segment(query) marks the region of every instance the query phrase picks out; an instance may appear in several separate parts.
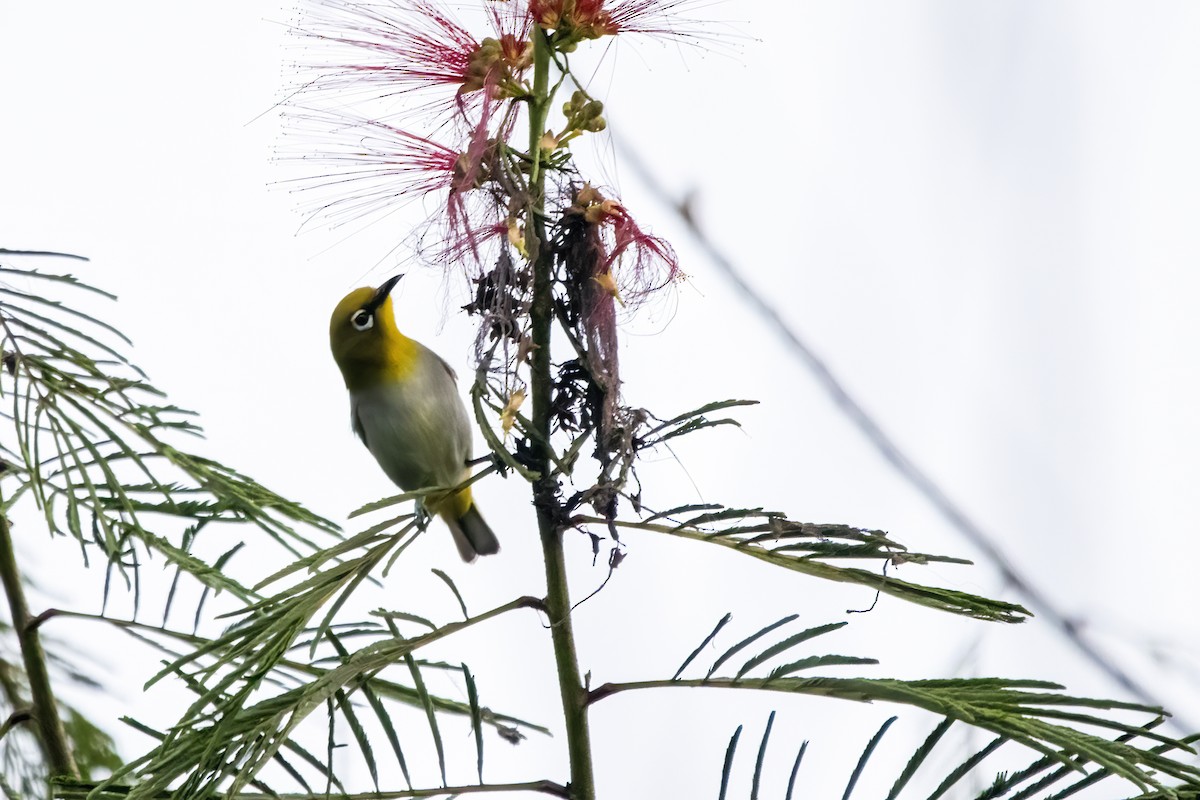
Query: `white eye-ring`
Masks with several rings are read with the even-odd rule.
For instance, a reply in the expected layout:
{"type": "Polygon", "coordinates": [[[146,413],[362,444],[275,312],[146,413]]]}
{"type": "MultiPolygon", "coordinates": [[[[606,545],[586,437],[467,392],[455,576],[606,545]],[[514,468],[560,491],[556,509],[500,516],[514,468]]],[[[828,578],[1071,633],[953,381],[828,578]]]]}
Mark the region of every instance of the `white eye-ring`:
{"type": "Polygon", "coordinates": [[[359,331],[365,331],[373,327],[374,321],[372,313],[365,309],[360,309],[351,316],[350,321],[353,327],[359,331]]]}

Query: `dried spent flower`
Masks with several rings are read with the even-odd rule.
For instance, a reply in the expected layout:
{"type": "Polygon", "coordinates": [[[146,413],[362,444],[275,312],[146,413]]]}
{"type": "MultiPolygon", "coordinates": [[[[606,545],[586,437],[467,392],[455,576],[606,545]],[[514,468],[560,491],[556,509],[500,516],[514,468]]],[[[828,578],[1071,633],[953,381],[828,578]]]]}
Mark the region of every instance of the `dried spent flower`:
{"type": "Polygon", "coordinates": [[[523,388],[518,388],[511,393],[507,402],[501,413],[501,425],[503,433],[507,436],[516,422],[517,414],[526,397],[526,390],[523,388]]]}
{"type": "Polygon", "coordinates": [[[611,272],[605,272],[594,277],[593,280],[599,285],[602,290],[616,301],[623,309],[626,305],[619,292],[619,288],[611,272]]]}
{"type": "Polygon", "coordinates": [[[623,297],[622,306],[626,302],[635,305],[650,294],[668,285],[682,274],[673,248],[664,240],[643,231],[620,202],[604,196],[598,189],[587,183],[576,192],[573,202],[563,216],[580,216],[584,222],[597,228],[597,240],[602,251],[595,272],[589,278],[600,281],[602,287],[615,287],[609,294],[613,297],[623,297]]]}
{"type": "MultiPolygon", "coordinates": [[[[617,328],[617,306],[635,305],[681,274],[673,251],[665,241],[641,231],[623,206],[587,183],[573,191],[570,204],[561,211],[553,244],[566,296],[561,310],[568,324],[581,332],[581,363],[587,375],[587,390],[573,394],[582,407],[580,414],[597,427],[597,446],[603,462],[611,448],[620,449],[618,444],[624,411],[620,404],[620,377],[617,328]]],[[[571,381],[565,382],[561,389],[566,399],[571,381]]],[[[565,409],[572,404],[565,399],[559,405],[565,409]]]]}

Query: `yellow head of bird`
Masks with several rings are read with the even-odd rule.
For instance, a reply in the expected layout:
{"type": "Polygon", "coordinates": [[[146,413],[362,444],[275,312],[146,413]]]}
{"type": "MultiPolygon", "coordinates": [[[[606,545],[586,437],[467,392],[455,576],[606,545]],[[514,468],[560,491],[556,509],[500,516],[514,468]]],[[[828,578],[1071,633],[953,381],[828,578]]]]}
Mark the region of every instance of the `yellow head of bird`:
{"type": "Polygon", "coordinates": [[[366,388],[381,382],[400,379],[411,370],[416,353],[415,343],[396,328],[390,292],[403,275],[395,275],[377,288],[361,287],[349,292],[337,305],[330,319],[330,344],[333,355],[343,375],[347,388],[351,390],[366,388]]]}

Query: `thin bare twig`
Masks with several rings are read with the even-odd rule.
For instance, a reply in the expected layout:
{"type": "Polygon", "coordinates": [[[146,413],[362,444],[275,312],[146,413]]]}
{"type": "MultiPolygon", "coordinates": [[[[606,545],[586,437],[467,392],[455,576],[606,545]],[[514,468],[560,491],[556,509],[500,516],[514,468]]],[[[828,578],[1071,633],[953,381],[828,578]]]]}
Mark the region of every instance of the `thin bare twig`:
{"type": "MultiPolygon", "coordinates": [[[[991,561],[1008,587],[1012,587],[1042,616],[1057,628],[1063,637],[1090,663],[1131,695],[1147,705],[1162,706],[1162,702],[1148,689],[1087,639],[1075,619],[1055,604],[1044,590],[1017,568],[997,540],[977,523],[923,470],[895,442],[838,379],[824,360],[800,336],[771,304],[748,283],[738,266],[708,237],[689,203],[673,196],[636,150],[614,134],[613,141],[640,180],[660,202],[676,212],[701,250],[725,275],[747,304],[753,308],[825,390],[838,410],[851,421],[885,461],[924,497],[947,522],[991,561]]],[[[1192,723],[1177,716],[1170,721],[1180,732],[1189,733],[1198,729],[1192,723]]]]}

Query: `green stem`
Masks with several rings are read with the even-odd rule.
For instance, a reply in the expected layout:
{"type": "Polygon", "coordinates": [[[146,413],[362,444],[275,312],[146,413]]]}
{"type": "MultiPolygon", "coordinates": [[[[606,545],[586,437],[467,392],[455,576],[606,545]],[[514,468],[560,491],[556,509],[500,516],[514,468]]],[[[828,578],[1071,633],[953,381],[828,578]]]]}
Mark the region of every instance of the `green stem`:
{"type": "MultiPolygon", "coordinates": [[[[544,233],[544,217],[541,213],[543,204],[545,183],[544,172],[541,168],[542,159],[541,139],[545,130],[551,98],[549,87],[550,46],[545,30],[535,25],[532,37],[534,45],[534,72],[533,95],[529,102],[529,134],[530,138],[529,153],[531,158],[530,173],[530,202],[534,215],[528,222],[544,233]]],[[[538,253],[531,251],[531,258],[538,259],[538,253]]],[[[540,237],[535,245],[545,241],[540,237]]]]}
{"type": "Polygon", "coordinates": [[[9,522],[5,516],[0,515],[0,579],[8,601],[13,629],[17,635],[32,699],[32,715],[50,777],[64,776],[78,779],[80,774],[74,760],[51,685],[46,656],[40,641],[39,631],[30,613],[15,555],[9,522]]]}
{"type": "Polygon", "coordinates": [[[533,446],[537,469],[543,477],[535,484],[535,503],[545,564],[547,584],[546,606],[556,663],[568,745],[571,778],[569,788],[572,800],[595,800],[595,791],[588,717],[587,691],[581,679],[570,613],[571,605],[566,572],[557,482],[551,476],[551,332],[553,317],[553,252],[546,246],[545,201],[545,175],[541,143],[554,93],[549,84],[551,48],[544,29],[535,26],[533,34],[534,50],[533,96],[529,104],[530,187],[527,214],[527,243],[534,272],[534,287],[531,320],[533,343],[531,375],[533,446]]]}

